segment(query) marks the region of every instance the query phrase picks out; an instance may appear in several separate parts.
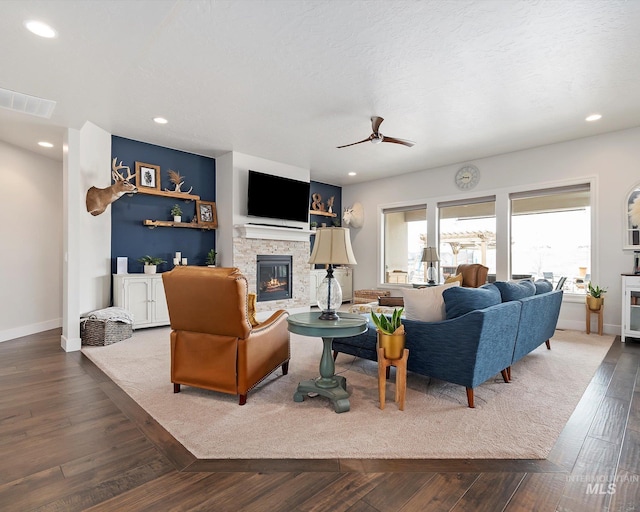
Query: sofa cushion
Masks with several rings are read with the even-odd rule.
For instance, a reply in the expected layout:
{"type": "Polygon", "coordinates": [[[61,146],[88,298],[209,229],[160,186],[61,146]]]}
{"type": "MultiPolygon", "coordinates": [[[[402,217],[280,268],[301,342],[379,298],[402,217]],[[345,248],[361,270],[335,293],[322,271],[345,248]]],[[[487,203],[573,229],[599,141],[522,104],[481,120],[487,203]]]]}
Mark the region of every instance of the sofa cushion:
{"type": "Polygon", "coordinates": [[[539,279],[534,282],[534,283],[536,290],[535,294],[537,295],[543,293],[545,293],[553,291],[553,284],[549,281],[546,279],[539,279]]]}
{"type": "Polygon", "coordinates": [[[529,280],[523,280],[518,282],[496,281],[494,284],[500,291],[502,302],[506,302],[516,300],[535,295],[536,293],[536,286],[529,280]]]}
{"type": "Polygon", "coordinates": [[[501,303],[501,294],[497,287],[493,284],[487,284],[477,288],[455,287],[444,290],[442,295],[444,299],[446,314],[446,319],[452,319],[463,315],[471,311],[488,307],[501,303]]]}
{"type": "Polygon", "coordinates": [[[445,319],[445,309],[443,297],[443,292],[453,287],[459,287],[461,283],[456,282],[438,286],[418,288],[406,288],[401,290],[404,301],[404,315],[406,319],[428,322],[441,321],[445,319]]]}

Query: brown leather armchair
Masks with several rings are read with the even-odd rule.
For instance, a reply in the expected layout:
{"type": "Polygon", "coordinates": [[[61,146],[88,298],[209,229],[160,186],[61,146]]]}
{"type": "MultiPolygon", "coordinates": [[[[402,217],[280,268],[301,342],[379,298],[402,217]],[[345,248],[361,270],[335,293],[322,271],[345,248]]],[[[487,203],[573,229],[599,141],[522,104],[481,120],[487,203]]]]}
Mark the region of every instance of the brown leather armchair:
{"type": "Polygon", "coordinates": [[[248,391],[281,365],[284,376],[288,371],[290,351],[287,311],[278,310],[265,321],[253,327],[248,319],[248,284],[246,278],[235,268],[186,267],[177,267],[162,274],[172,330],[171,335],[171,380],[174,385],[174,392],[179,393],[181,384],[227,393],[239,395],[239,405],[245,405],[248,391]]]}
{"type": "Polygon", "coordinates": [[[462,286],[467,287],[472,287],[476,288],[486,284],[489,268],[481,264],[459,264],[455,272],[456,275],[461,273],[463,278],[462,282],[462,286]]]}

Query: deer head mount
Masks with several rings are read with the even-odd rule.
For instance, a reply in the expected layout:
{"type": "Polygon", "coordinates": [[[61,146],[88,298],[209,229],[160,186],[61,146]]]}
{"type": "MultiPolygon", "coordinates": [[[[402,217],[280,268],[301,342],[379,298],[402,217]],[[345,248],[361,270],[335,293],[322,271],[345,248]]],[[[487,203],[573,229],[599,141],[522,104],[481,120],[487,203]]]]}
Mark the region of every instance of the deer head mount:
{"type": "Polygon", "coordinates": [[[86,207],[88,212],[94,216],[101,215],[109,205],[126,193],[137,193],[137,187],[129,182],[133,178],[129,167],[122,164],[122,161],[116,166],[117,158],[114,158],[112,162],[112,176],[114,184],[106,188],[91,187],[87,192],[86,199],[86,207]],[[127,169],[127,178],[120,173],[120,169],[127,169]]]}

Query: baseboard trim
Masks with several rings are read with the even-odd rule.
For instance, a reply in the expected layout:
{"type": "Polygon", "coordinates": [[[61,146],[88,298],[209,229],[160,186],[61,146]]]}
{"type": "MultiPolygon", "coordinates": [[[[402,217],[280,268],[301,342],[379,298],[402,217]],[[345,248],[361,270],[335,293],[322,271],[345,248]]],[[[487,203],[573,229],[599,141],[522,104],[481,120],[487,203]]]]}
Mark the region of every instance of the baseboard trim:
{"type": "Polygon", "coordinates": [[[62,318],[58,318],[56,319],[50,320],[43,322],[22,326],[0,331],[0,342],[7,341],[38,333],[45,331],[62,327],[62,318]]]}

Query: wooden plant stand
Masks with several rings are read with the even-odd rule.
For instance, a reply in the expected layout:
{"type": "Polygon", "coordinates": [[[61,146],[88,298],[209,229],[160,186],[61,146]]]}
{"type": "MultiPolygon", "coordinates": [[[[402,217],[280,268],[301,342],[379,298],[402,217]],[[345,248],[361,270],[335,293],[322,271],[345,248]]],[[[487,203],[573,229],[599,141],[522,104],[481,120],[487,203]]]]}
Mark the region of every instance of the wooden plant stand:
{"type": "Polygon", "coordinates": [[[393,360],[384,358],[384,348],[377,348],[378,362],[378,377],[379,393],[380,409],[383,410],[385,405],[386,385],[386,379],[389,372],[389,367],[394,365],[397,369],[396,376],[396,383],[395,400],[399,405],[399,410],[404,410],[406,391],[407,361],[408,360],[409,350],[405,348],[403,354],[402,358],[393,360]]]}
{"type": "Polygon", "coordinates": [[[598,311],[594,311],[589,309],[588,305],[586,305],[586,333],[590,335],[591,327],[591,314],[593,313],[598,315],[598,333],[601,337],[603,333],[603,317],[604,305],[602,305],[598,311]]]}

